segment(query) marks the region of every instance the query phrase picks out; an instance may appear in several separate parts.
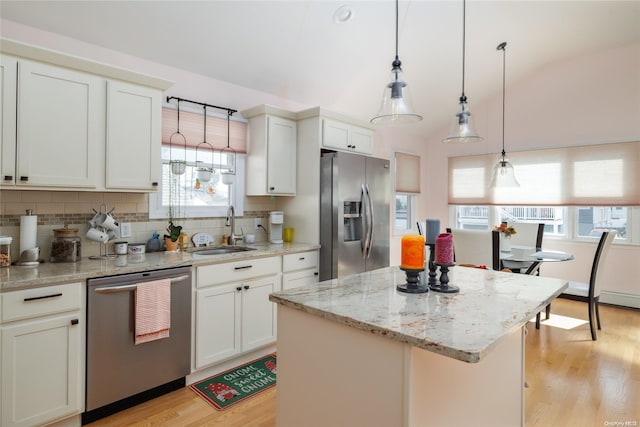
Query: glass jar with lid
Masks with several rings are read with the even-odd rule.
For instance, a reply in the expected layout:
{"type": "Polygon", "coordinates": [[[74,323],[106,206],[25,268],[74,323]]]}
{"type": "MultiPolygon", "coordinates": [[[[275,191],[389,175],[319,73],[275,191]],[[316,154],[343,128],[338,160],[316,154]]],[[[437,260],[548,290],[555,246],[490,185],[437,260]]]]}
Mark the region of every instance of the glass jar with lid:
{"type": "Polygon", "coordinates": [[[50,262],[76,262],[81,260],[81,239],[78,235],[78,229],[65,227],[63,228],[53,230],[54,236],[52,243],[50,258],[50,262]]]}
{"type": "Polygon", "coordinates": [[[0,267],[9,267],[11,264],[11,249],[12,237],[0,236],[0,267]]]}

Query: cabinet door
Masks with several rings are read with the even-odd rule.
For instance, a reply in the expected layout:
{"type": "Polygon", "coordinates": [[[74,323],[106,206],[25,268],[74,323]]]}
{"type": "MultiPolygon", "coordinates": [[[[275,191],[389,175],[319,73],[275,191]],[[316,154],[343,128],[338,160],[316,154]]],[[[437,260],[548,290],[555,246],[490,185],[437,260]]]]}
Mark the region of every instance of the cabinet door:
{"type": "Polygon", "coordinates": [[[295,195],[296,189],[296,157],[297,133],[295,121],[273,116],[268,116],[268,125],[267,169],[267,194],[282,194],[295,195]]]}
{"type": "Polygon", "coordinates": [[[161,146],[161,91],[122,82],[111,81],[107,83],[107,121],[106,144],[106,188],[134,190],[156,190],[160,178],[161,164],[160,152],[161,146]]]}
{"type": "Polygon", "coordinates": [[[282,279],[282,289],[285,290],[318,282],[319,274],[317,267],[312,269],[304,270],[292,273],[287,273],[283,274],[282,279]]]}
{"type": "Polygon", "coordinates": [[[196,307],[196,362],[196,368],[201,368],[239,353],[241,349],[240,344],[240,316],[241,288],[239,284],[228,284],[197,290],[196,307]]]}
{"type": "Polygon", "coordinates": [[[242,350],[247,351],[274,342],[276,338],[276,305],[269,300],[269,294],[280,290],[281,275],[275,275],[255,280],[245,281],[242,284],[242,350]]]}
{"type": "Polygon", "coordinates": [[[16,94],[17,72],[17,59],[1,55],[0,58],[0,95],[1,95],[0,108],[0,186],[11,185],[15,184],[15,160],[16,138],[16,94]]]}
{"type": "Polygon", "coordinates": [[[83,391],[83,360],[81,342],[80,312],[73,312],[65,315],[45,317],[29,321],[17,322],[1,328],[2,340],[2,411],[1,426],[30,426],[42,424],[81,412],[83,391]]]}
{"type": "Polygon", "coordinates": [[[356,126],[352,126],[350,136],[351,149],[360,153],[367,154],[373,154],[373,131],[365,128],[361,128],[356,126]]]}
{"type": "Polygon", "coordinates": [[[349,131],[349,125],[344,123],[326,119],[323,119],[322,140],[322,146],[329,148],[333,148],[341,150],[350,150],[349,131]]]}
{"type": "Polygon", "coordinates": [[[105,80],[100,77],[44,64],[27,61],[20,61],[18,75],[17,155],[16,186],[57,186],[87,188],[96,188],[98,174],[104,170],[105,80]]]}

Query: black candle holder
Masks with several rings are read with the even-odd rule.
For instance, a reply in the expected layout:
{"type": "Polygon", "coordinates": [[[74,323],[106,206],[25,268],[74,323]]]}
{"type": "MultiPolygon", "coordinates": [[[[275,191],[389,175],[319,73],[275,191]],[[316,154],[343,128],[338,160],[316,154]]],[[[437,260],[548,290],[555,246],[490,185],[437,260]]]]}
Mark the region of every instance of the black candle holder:
{"type": "Polygon", "coordinates": [[[419,293],[425,293],[429,291],[429,287],[425,284],[420,282],[420,274],[425,268],[417,269],[412,269],[400,267],[401,270],[405,271],[407,283],[397,285],[396,287],[398,291],[406,293],[418,294],[419,293]]]}
{"type": "Polygon", "coordinates": [[[460,291],[459,287],[453,285],[449,285],[449,279],[448,275],[449,267],[455,266],[455,263],[448,264],[444,264],[436,263],[440,268],[441,273],[440,276],[440,280],[434,284],[430,284],[429,287],[432,290],[436,292],[447,293],[456,293],[460,291]]]}
{"type": "Polygon", "coordinates": [[[429,248],[429,252],[428,269],[429,270],[428,277],[428,282],[429,286],[437,284],[437,278],[436,280],[437,275],[436,270],[437,272],[437,267],[435,263],[435,244],[426,244],[429,248]]]}

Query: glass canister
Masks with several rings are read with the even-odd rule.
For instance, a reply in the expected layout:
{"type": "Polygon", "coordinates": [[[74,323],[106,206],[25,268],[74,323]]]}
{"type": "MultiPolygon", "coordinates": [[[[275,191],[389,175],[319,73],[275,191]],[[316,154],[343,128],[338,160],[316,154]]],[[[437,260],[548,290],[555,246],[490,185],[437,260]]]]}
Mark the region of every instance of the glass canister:
{"type": "Polygon", "coordinates": [[[0,267],[9,267],[11,264],[11,249],[12,237],[0,236],[0,267]]]}
{"type": "Polygon", "coordinates": [[[76,262],[81,260],[81,239],[78,235],[78,229],[65,227],[63,228],[53,230],[54,236],[52,243],[50,259],[51,262],[76,262]]]}

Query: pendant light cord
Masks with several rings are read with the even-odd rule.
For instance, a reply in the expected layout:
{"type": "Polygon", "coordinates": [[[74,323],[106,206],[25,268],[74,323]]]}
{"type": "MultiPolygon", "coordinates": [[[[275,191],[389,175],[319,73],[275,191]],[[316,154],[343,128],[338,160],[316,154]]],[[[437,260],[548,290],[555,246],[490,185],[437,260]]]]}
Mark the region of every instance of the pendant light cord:
{"type": "Polygon", "coordinates": [[[399,59],[398,48],[399,30],[398,32],[399,24],[399,7],[398,5],[400,1],[396,0],[395,33],[395,58],[392,64],[392,71],[394,71],[395,77],[398,81],[398,71],[401,70],[401,62],[399,59]]]}
{"type": "Polygon", "coordinates": [[[503,76],[502,99],[502,155],[503,161],[506,154],[505,149],[505,145],[504,140],[505,142],[505,108],[506,74],[506,48],[507,42],[503,42],[498,45],[497,49],[503,51],[503,76]]]}
{"type": "Polygon", "coordinates": [[[227,148],[230,148],[230,118],[231,114],[229,111],[227,118],[227,148]]]}
{"type": "Polygon", "coordinates": [[[462,92],[460,100],[462,102],[466,102],[465,89],[465,52],[466,30],[465,32],[466,24],[466,0],[463,0],[463,18],[462,41],[462,92]]]}
{"type": "Polygon", "coordinates": [[[398,50],[398,41],[399,35],[398,30],[399,22],[398,18],[399,12],[399,5],[398,7],[399,2],[400,1],[396,0],[396,12],[395,33],[395,54],[396,52],[395,59],[399,61],[398,50]]]}

